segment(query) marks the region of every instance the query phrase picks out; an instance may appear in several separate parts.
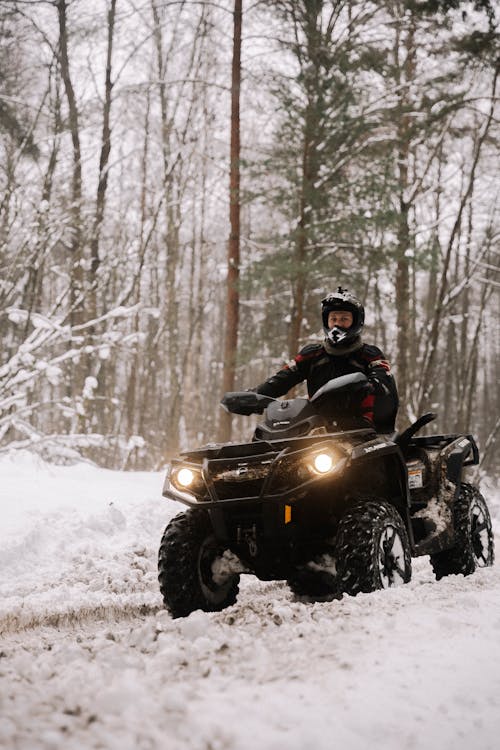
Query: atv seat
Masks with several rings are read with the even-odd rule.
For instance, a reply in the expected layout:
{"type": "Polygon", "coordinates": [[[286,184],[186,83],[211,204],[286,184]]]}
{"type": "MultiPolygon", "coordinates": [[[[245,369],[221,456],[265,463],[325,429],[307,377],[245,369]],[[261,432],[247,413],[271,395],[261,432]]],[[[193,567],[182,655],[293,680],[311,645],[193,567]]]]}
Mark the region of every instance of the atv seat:
{"type": "Polygon", "coordinates": [[[401,433],[395,432],[391,438],[400,448],[403,452],[407,448],[414,434],[420,430],[424,426],[435,419],[437,418],[437,413],[430,412],[423,415],[401,433]]]}

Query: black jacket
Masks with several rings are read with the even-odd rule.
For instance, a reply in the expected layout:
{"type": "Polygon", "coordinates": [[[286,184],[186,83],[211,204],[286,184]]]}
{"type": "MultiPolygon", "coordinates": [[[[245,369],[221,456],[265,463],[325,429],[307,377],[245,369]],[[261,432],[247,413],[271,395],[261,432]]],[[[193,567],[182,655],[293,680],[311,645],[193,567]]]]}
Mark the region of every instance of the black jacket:
{"type": "Polygon", "coordinates": [[[373,426],[379,432],[392,433],[399,403],[396,385],[390,370],[390,365],[379,348],[359,342],[344,353],[336,351],[331,355],[322,344],[311,344],[303,348],[291,362],[253,390],[275,398],[284,395],[293,387],[306,380],[309,397],[332,378],[352,373],[361,372],[368,376],[369,384],[366,390],[349,398],[344,397],[342,405],[336,404],[333,417],[338,425],[344,429],[352,429],[362,426],[373,426]]]}

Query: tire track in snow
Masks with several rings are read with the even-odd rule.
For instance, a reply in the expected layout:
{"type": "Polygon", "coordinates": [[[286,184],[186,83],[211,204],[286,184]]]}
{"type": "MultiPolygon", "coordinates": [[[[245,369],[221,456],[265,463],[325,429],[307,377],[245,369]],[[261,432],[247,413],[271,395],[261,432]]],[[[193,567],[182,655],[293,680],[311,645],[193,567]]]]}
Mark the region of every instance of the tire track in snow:
{"type": "MultiPolygon", "coordinates": [[[[75,605],[71,603],[70,592],[64,590],[65,600],[61,602],[61,593],[54,587],[50,592],[44,591],[26,598],[17,597],[8,599],[0,606],[0,635],[10,635],[42,627],[67,628],[100,622],[109,623],[137,619],[142,622],[145,618],[163,612],[168,615],[159,592],[144,590],[126,594],[115,594],[99,591],[89,593],[75,605]]],[[[249,620],[265,617],[268,608],[262,606],[277,597],[282,599],[284,594],[289,596],[288,588],[281,582],[263,583],[249,578],[239,598],[236,612],[244,611],[249,620]]],[[[214,613],[219,614],[224,618],[224,613],[214,613]]],[[[231,625],[231,615],[229,619],[231,625]]]]}
{"type": "MultiPolygon", "coordinates": [[[[500,588],[500,571],[497,567],[484,570],[464,579],[463,576],[451,576],[440,582],[435,581],[426,560],[418,566],[411,584],[386,591],[344,598],[330,603],[296,601],[284,582],[261,582],[249,575],[243,584],[236,604],[222,612],[208,615],[220,624],[248,629],[259,628],[264,624],[279,625],[292,614],[295,622],[312,618],[348,617],[355,613],[370,615],[372,607],[392,610],[424,606],[446,605],[465,596],[500,588]],[[283,618],[283,606],[288,616],[283,618]]],[[[10,635],[42,627],[67,628],[101,622],[106,624],[136,619],[141,626],[145,619],[163,612],[169,617],[158,591],[147,590],[125,593],[110,593],[103,591],[88,592],[84,598],[79,594],[77,604],[72,603],[71,592],[55,588],[26,598],[14,597],[6,600],[0,608],[0,635],[10,635]]],[[[184,618],[171,622],[182,623],[184,618]]]]}
{"type": "Polygon", "coordinates": [[[150,593],[144,593],[116,596],[103,596],[99,591],[93,596],[80,601],[77,605],[73,605],[69,602],[59,604],[36,601],[23,600],[6,611],[0,611],[0,635],[12,634],[41,627],[67,628],[72,626],[94,622],[109,622],[140,618],[156,614],[163,609],[160,595],[150,593]]]}

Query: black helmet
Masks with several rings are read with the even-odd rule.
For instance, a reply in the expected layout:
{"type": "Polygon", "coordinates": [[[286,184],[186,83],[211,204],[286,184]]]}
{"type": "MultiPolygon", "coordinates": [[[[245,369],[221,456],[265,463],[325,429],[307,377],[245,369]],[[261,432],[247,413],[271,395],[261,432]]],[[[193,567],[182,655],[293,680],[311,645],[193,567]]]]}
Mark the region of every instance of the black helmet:
{"type": "Polygon", "coordinates": [[[346,290],[339,287],[337,292],[330,293],[321,301],[322,311],[323,328],[327,341],[334,346],[349,344],[359,335],[364,324],[364,308],[361,302],[353,295],[346,290]],[[328,328],[328,318],[330,311],[348,311],[352,313],[353,319],[351,326],[347,329],[336,326],[332,328],[328,328]]]}

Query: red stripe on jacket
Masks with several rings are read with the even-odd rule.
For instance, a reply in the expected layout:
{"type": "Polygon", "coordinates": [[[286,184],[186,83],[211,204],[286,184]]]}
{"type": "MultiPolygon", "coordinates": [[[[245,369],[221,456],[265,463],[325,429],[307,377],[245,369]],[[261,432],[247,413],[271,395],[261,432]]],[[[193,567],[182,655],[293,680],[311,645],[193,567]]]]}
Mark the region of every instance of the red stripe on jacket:
{"type": "Polygon", "coordinates": [[[373,409],[375,400],[375,395],[372,393],[370,393],[365,396],[360,405],[363,417],[364,417],[373,423],[374,415],[373,409]]]}

